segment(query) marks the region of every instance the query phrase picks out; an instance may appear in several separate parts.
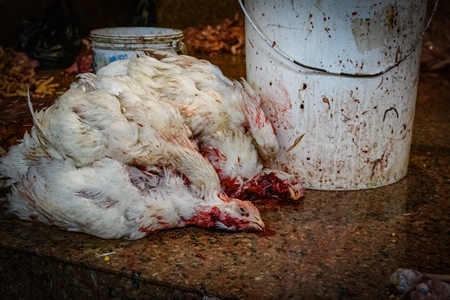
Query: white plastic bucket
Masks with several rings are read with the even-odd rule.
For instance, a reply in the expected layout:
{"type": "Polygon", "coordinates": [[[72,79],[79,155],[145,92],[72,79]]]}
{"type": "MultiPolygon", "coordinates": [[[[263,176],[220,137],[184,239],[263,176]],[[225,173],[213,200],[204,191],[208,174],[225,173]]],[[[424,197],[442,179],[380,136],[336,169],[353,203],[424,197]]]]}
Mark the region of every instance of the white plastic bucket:
{"type": "Polygon", "coordinates": [[[307,188],[325,190],[348,190],[372,188],[393,183],[404,177],[407,172],[417,91],[421,49],[421,39],[425,24],[427,2],[422,0],[355,1],[351,0],[329,1],[304,0],[298,1],[246,0],[244,11],[246,15],[246,53],[247,81],[261,93],[263,109],[274,124],[281,148],[274,166],[297,176],[307,188]]]}
{"type": "Polygon", "coordinates": [[[149,49],[161,50],[181,54],[186,54],[186,48],[182,41],[183,39],[183,32],[177,29],[146,27],[114,27],[112,28],[105,28],[92,30],[90,34],[90,38],[94,54],[94,67],[96,71],[106,65],[113,61],[126,59],[130,57],[133,53],[149,49]]]}

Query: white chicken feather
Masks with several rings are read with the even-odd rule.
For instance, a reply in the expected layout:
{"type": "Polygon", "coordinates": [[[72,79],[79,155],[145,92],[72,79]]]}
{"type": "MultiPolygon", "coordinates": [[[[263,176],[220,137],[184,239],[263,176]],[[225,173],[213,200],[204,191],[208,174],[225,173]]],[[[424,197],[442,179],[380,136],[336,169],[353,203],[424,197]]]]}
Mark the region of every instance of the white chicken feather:
{"type": "Polygon", "coordinates": [[[172,165],[179,171],[185,175],[198,190],[199,194],[220,193],[220,183],[216,173],[209,162],[199,152],[196,143],[191,140],[192,134],[189,128],[184,124],[183,119],[178,110],[173,104],[162,99],[157,99],[155,93],[145,92],[131,77],[121,76],[97,76],[93,74],[83,74],[78,84],[73,84],[69,90],[61,96],[56,103],[47,109],[35,114],[36,123],[40,124],[38,132],[39,138],[46,146],[45,148],[64,156],[73,159],[78,167],[89,165],[103,157],[110,157],[127,164],[138,164],[146,166],[158,165],[172,165]]]}
{"type": "Polygon", "coordinates": [[[273,160],[279,148],[273,127],[261,109],[259,96],[245,81],[239,82],[226,78],[217,67],[205,61],[186,56],[175,56],[162,53],[161,60],[145,55],[135,55],[129,60],[114,62],[99,70],[97,74],[81,74],[78,81],[49,108],[33,114],[35,125],[19,144],[11,148],[8,154],[0,159],[0,177],[8,177],[7,184],[12,186],[12,192],[8,197],[10,210],[24,220],[34,219],[75,231],[79,231],[105,238],[140,238],[151,232],[169,228],[190,225],[221,228],[229,230],[263,230],[264,226],[258,211],[251,203],[228,197],[275,197],[297,201],[305,191],[294,177],[281,171],[265,169],[262,163],[273,160]]]}
{"type": "Polygon", "coordinates": [[[275,170],[263,169],[263,162],[268,163],[274,159],[279,148],[274,129],[260,106],[261,102],[259,96],[248,84],[245,80],[239,82],[228,79],[221,72],[219,68],[206,61],[183,55],[178,56],[159,52],[152,52],[151,55],[160,56],[161,60],[145,55],[135,55],[128,60],[118,61],[112,63],[99,70],[100,75],[111,75],[120,74],[132,77],[150,92],[159,94],[159,99],[168,99],[177,107],[194,135],[202,152],[210,161],[219,175],[223,189],[229,194],[250,195],[242,191],[243,186],[253,190],[253,197],[272,197],[296,200],[303,196],[305,190],[294,177],[281,171],[275,170]],[[279,189],[267,189],[269,183],[275,180],[279,189]],[[249,184],[268,182],[258,189],[249,184]]]}
{"type": "Polygon", "coordinates": [[[47,224],[55,225],[71,231],[82,232],[107,239],[116,238],[139,239],[150,233],[169,228],[193,225],[204,227],[214,227],[230,230],[239,230],[248,229],[262,230],[264,226],[255,207],[238,200],[227,202],[217,196],[207,201],[194,197],[184,179],[169,169],[160,169],[157,173],[143,172],[136,168],[108,158],[103,158],[88,166],[76,167],[73,161],[69,159],[62,160],[43,157],[36,160],[21,177],[21,181],[14,185],[8,199],[10,204],[9,211],[26,220],[37,220],[47,224]],[[242,216],[242,211],[248,212],[248,216],[242,216]]]}
{"type": "Polygon", "coordinates": [[[49,108],[33,114],[35,125],[19,144],[12,147],[6,156],[0,158],[0,177],[9,179],[5,183],[13,188],[8,197],[9,211],[26,220],[36,220],[74,231],[78,231],[104,238],[140,238],[149,233],[168,228],[192,225],[230,230],[264,230],[264,225],[257,209],[249,202],[230,198],[221,192],[219,179],[212,165],[200,154],[189,129],[184,123],[179,111],[170,103],[158,99],[151,93],[143,92],[129,76],[118,77],[115,86],[113,77],[105,78],[86,74],[49,108]]]}

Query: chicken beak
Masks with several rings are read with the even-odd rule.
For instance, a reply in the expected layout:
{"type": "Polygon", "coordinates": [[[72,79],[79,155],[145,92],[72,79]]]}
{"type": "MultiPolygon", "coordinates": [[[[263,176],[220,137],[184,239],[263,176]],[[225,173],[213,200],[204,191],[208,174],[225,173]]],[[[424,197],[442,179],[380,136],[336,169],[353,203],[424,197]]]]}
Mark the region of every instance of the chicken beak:
{"type": "Polygon", "coordinates": [[[289,188],[290,198],[293,200],[298,200],[300,198],[299,195],[298,196],[296,192],[293,188],[289,188]]]}
{"type": "Polygon", "coordinates": [[[263,221],[259,218],[255,218],[254,220],[250,221],[248,225],[247,230],[252,231],[259,231],[263,232],[265,228],[265,225],[263,221]]]}
{"type": "Polygon", "coordinates": [[[293,188],[289,188],[290,199],[293,200],[298,200],[306,194],[306,189],[302,187],[301,189],[297,190],[293,188]]]}

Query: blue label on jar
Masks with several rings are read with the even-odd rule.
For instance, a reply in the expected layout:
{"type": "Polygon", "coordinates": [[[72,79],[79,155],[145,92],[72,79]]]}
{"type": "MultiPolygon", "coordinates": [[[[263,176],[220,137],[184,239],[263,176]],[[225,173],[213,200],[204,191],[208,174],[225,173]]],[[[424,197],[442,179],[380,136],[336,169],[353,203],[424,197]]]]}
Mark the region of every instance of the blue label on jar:
{"type": "Polygon", "coordinates": [[[110,56],[109,61],[109,63],[113,62],[117,60],[124,60],[128,58],[128,55],[126,54],[117,54],[113,56],[110,56]]]}

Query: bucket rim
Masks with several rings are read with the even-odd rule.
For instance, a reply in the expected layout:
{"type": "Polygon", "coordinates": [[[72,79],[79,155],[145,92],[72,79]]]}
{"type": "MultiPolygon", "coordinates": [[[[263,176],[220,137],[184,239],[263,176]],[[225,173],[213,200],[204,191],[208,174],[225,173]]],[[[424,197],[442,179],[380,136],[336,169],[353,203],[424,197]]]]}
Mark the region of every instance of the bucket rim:
{"type": "Polygon", "coordinates": [[[118,38],[126,40],[143,39],[156,39],[160,40],[166,38],[171,40],[175,38],[183,39],[183,32],[179,29],[156,27],[107,27],[95,29],[90,32],[90,38],[93,39],[100,38],[98,39],[111,38],[118,38]],[[117,31],[113,32],[110,31],[117,31]]]}
{"type": "MultiPolygon", "coordinates": [[[[285,52],[275,41],[270,39],[255,23],[256,23],[249,14],[245,7],[243,0],[237,0],[245,16],[246,24],[249,23],[259,37],[277,53],[292,63],[300,67],[319,73],[342,76],[355,77],[375,77],[386,73],[396,67],[410,55],[420,47],[424,35],[430,25],[438,6],[439,0],[435,0],[434,6],[428,21],[424,21],[424,25],[419,35],[409,48],[398,60],[399,47],[395,56],[395,60],[389,63],[385,66],[372,72],[366,73],[358,71],[352,72],[335,71],[319,65],[314,65],[297,60],[285,52]]],[[[377,63],[381,66],[380,62],[377,63]]]]}

